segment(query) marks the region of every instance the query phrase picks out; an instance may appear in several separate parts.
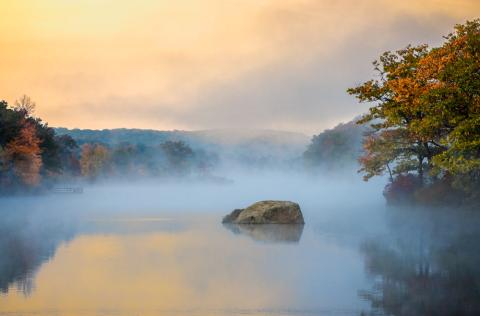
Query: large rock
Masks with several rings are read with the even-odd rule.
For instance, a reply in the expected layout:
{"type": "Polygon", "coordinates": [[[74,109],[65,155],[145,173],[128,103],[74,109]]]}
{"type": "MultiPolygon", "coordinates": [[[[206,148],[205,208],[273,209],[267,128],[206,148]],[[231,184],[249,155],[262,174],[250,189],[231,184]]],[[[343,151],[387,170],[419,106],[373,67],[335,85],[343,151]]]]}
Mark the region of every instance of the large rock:
{"type": "Polygon", "coordinates": [[[244,209],[237,209],[223,218],[223,223],[246,224],[304,224],[304,220],[299,205],[295,203],[287,201],[260,201],[244,209]]]}

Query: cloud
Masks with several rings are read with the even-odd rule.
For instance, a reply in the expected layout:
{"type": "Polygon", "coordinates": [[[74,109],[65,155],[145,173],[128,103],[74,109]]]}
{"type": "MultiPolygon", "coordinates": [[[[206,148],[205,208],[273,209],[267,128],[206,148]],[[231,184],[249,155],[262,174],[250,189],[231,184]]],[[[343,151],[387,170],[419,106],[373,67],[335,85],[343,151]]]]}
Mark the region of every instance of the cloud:
{"type": "Polygon", "coordinates": [[[409,43],[440,43],[442,35],[451,31],[453,24],[462,22],[480,9],[480,3],[474,0],[452,1],[448,0],[404,1],[369,0],[365,1],[297,0],[267,0],[141,1],[131,2],[110,0],[73,2],[46,0],[40,2],[31,0],[0,5],[7,18],[0,21],[0,44],[2,48],[0,83],[4,97],[11,102],[22,93],[31,94],[39,106],[37,113],[52,125],[89,128],[132,127],[164,129],[180,128],[193,129],[236,127],[287,129],[313,133],[359,114],[367,109],[345,93],[346,88],[367,79],[372,75],[370,62],[384,50],[400,48],[409,43]]]}

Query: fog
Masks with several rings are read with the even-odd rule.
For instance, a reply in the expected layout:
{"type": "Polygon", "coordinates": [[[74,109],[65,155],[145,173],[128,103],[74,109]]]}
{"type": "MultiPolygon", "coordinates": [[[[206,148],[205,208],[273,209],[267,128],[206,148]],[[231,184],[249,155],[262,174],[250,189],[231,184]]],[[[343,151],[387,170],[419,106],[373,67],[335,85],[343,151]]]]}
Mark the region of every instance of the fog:
{"type": "Polygon", "coordinates": [[[106,179],[95,183],[79,182],[63,185],[58,185],[53,188],[82,188],[83,192],[79,194],[71,193],[56,193],[54,189],[45,195],[37,196],[4,197],[0,200],[4,209],[10,209],[10,212],[21,210],[49,211],[62,210],[66,212],[98,213],[146,212],[187,213],[226,213],[234,208],[245,207],[259,200],[290,200],[298,202],[306,214],[313,216],[331,212],[333,207],[338,212],[343,209],[367,207],[383,207],[384,203],[381,192],[386,180],[378,179],[368,182],[362,181],[360,176],[355,174],[348,176],[329,173],[322,177],[312,176],[306,173],[294,171],[288,172],[261,169],[248,172],[243,169],[237,169],[229,173],[222,173],[221,177],[213,178],[207,177],[203,179],[199,176],[178,178],[114,180],[106,179]]]}
{"type": "Polygon", "coordinates": [[[52,193],[35,196],[7,197],[1,199],[0,249],[3,254],[0,258],[0,315],[15,310],[25,314],[40,314],[50,311],[65,314],[95,315],[102,309],[108,315],[130,315],[134,313],[145,315],[212,315],[267,314],[286,315],[386,313],[406,316],[391,307],[398,303],[413,309],[410,315],[420,315],[422,305],[413,298],[421,294],[431,310],[453,312],[465,310],[461,302],[469,302],[471,311],[478,311],[476,283],[480,278],[478,248],[474,243],[478,217],[468,213],[387,207],[381,193],[387,179],[365,182],[356,174],[337,176],[333,173],[315,177],[299,172],[260,171],[240,172],[223,173],[223,181],[195,178],[119,181],[109,180],[83,186],[83,193],[52,193]],[[243,208],[257,201],[268,199],[291,200],[300,204],[306,224],[300,227],[221,225],[221,218],[235,208],[243,208]],[[422,291],[411,283],[420,282],[422,291]]]}

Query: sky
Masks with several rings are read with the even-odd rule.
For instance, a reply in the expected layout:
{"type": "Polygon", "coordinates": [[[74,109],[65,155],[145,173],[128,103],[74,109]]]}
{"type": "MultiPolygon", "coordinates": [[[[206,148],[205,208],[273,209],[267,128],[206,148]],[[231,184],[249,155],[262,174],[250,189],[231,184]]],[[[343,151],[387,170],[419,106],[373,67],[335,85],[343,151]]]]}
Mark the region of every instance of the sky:
{"type": "Polygon", "coordinates": [[[37,104],[35,115],[56,127],[103,129],[120,127],[164,130],[177,129],[187,130],[233,128],[285,130],[313,134],[350,120],[368,109],[368,104],[360,104],[344,90],[369,79],[374,75],[371,64],[383,51],[400,49],[410,44],[440,45],[443,36],[452,31],[454,25],[480,16],[480,0],[175,0],[81,0],[0,0],[0,98],[12,103],[23,94],[29,95],[37,104]]]}

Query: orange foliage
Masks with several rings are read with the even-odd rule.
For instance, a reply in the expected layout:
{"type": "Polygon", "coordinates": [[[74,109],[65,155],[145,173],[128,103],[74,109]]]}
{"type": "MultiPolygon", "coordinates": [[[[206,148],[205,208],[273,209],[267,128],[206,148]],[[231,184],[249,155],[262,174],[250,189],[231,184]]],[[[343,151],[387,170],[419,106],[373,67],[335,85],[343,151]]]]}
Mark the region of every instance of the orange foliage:
{"type": "Polygon", "coordinates": [[[40,144],[40,140],[36,134],[36,130],[34,125],[30,123],[25,123],[18,136],[16,137],[6,145],[6,154],[8,161],[10,161],[12,165],[14,173],[23,183],[29,186],[36,186],[40,181],[40,169],[42,165],[41,152],[39,144],[40,144]]]}
{"type": "Polygon", "coordinates": [[[96,178],[102,174],[106,173],[109,167],[110,159],[110,154],[107,148],[101,145],[95,144],[97,145],[86,144],[82,146],[80,162],[81,174],[86,177],[92,180],[96,178]]]}

